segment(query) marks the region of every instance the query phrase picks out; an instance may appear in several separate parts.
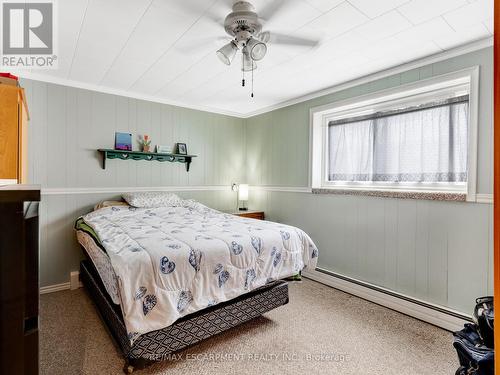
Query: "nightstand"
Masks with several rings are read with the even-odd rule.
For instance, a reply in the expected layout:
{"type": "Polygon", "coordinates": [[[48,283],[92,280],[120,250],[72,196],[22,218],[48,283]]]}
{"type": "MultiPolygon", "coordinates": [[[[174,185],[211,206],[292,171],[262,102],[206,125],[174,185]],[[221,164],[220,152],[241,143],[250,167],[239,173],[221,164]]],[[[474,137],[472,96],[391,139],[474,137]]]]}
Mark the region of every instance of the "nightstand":
{"type": "Polygon", "coordinates": [[[249,210],[247,211],[241,211],[231,212],[231,214],[238,216],[247,218],[251,218],[260,220],[264,220],[265,218],[264,212],[262,211],[253,211],[249,210]]]}

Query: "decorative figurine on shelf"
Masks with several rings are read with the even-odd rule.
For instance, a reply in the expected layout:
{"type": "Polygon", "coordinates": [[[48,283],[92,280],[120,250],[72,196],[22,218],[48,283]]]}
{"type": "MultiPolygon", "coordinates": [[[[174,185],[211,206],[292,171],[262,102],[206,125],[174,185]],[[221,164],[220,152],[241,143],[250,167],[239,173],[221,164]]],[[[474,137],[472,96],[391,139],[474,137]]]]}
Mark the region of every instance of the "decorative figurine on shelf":
{"type": "Polygon", "coordinates": [[[142,152],[150,152],[151,142],[151,141],[148,135],[143,135],[142,138],[140,137],[139,141],[142,147],[142,152]]]}

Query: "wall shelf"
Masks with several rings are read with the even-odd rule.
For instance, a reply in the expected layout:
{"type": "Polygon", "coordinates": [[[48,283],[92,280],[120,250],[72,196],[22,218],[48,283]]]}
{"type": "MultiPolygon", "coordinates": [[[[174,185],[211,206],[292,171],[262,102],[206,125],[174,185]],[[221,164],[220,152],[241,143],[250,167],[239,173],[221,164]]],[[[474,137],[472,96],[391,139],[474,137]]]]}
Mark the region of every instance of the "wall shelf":
{"type": "Polygon", "coordinates": [[[161,162],[178,162],[186,164],[186,171],[189,172],[190,165],[193,158],[198,156],[194,155],[169,154],[163,153],[155,153],[135,151],[129,151],[109,149],[98,149],[102,156],[102,168],[105,169],[106,167],[106,159],[137,160],[143,160],[150,161],[155,160],[161,162]]]}

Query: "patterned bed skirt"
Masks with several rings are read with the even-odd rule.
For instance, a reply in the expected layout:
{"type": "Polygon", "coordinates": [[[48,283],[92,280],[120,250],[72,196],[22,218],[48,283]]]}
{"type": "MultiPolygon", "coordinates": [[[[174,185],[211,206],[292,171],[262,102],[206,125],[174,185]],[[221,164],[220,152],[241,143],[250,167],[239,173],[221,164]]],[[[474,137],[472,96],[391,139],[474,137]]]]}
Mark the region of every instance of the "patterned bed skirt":
{"type": "Polygon", "coordinates": [[[128,361],[137,362],[141,360],[154,361],[165,360],[173,353],[226,330],[257,317],[273,309],[288,303],[288,284],[283,281],[277,281],[232,300],[211,307],[184,317],[168,327],[141,335],[131,347],[127,334],[119,306],[113,303],[107,293],[92,264],[85,259],[80,266],[81,279],[98,309],[102,318],[128,361]]]}

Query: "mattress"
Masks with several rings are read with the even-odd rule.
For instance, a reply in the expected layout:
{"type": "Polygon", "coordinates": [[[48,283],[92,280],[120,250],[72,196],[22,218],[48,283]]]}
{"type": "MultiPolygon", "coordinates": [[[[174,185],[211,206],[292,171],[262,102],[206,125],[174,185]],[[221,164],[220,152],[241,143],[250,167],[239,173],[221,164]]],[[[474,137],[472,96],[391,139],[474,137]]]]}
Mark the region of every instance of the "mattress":
{"type": "MultiPolygon", "coordinates": [[[[94,233],[104,250],[92,251],[91,257],[103,280],[108,279],[109,294],[114,293],[112,285],[116,285],[118,298],[131,344],[143,334],[169,326],[182,317],[232,299],[257,289],[270,282],[294,275],[305,267],[315,268],[319,252],[308,235],[298,228],[278,223],[238,217],[220,212],[199,204],[183,201],[182,205],[145,208],[125,207],[106,207],[84,216],[85,223],[94,233]],[[107,256],[110,262],[104,260],[103,253],[107,256]]],[[[80,238],[90,248],[91,241],[81,233],[80,238]]]]}
{"type": "MultiPolygon", "coordinates": [[[[75,223],[76,236],[79,243],[85,250],[87,257],[93,264],[103,284],[108,295],[116,305],[120,305],[120,299],[118,289],[117,277],[112,266],[111,261],[97,235],[91,227],[86,224],[81,216],[75,223]]],[[[300,274],[297,274],[286,280],[293,280],[300,279],[300,274]]],[[[109,207],[101,204],[95,206],[95,210],[106,207],[109,207]]]]}
{"type": "Polygon", "coordinates": [[[76,231],[77,239],[81,246],[85,249],[88,256],[94,265],[98,273],[111,300],[116,304],[120,304],[120,300],[118,290],[117,278],[113,268],[109,257],[104,250],[99,244],[99,240],[95,237],[94,237],[79,226],[77,221],[76,231]]]}

